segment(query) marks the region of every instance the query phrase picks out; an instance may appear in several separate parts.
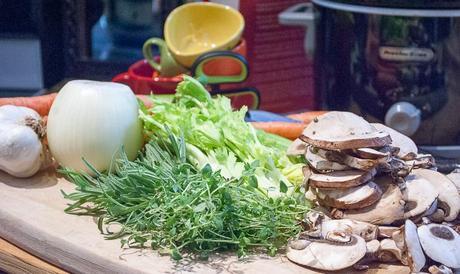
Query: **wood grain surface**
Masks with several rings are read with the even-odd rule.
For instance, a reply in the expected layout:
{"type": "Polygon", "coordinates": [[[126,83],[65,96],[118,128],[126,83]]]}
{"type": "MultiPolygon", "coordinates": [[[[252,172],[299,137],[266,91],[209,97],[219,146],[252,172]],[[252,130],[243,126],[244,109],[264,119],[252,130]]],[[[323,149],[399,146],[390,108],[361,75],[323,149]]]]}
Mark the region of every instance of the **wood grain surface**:
{"type": "Polygon", "coordinates": [[[30,254],[10,243],[0,238],[0,271],[2,271],[13,274],[17,273],[44,274],[63,274],[68,273],[36,257],[30,254]]]}
{"type": "MultiPolygon", "coordinates": [[[[29,253],[25,254],[17,250],[12,252],[9,244],[7,248],[0,248],[0,259],[6,267],[10,265],[9,271],[36,270],[25,265],[33,266],[47,273],[63,273],[51,266],[39,264],[35,256],[71,273],[262,273],[266,274],[273,273],[279,274],[320,273],[289,262],[285,256],[278,256],[274,258],[263,255],[251,256],[242,261],[233,255],[223,254],[214,254],[209,261],[196,261],[184,259],[179,263],[173,261],[167,256],[161,256],[149,249],[122,249],[119,240],[105,240],[92,217],[71,215],[64,213],[66,202],[60,191],[72,192],[74,186],[63,178],[56,177],[54,171],[48,170],[28,179],[18,179],[0,172],[0,237],[29,253]]],[[[367,273],[409,273],[408,268],[400,265],[374,265],[367,273]]],[[[345,270],[337,273],[364,273],[350,270],[345,270]]],[[[29,273],[41,273],[37,270],[29,273]]]]}

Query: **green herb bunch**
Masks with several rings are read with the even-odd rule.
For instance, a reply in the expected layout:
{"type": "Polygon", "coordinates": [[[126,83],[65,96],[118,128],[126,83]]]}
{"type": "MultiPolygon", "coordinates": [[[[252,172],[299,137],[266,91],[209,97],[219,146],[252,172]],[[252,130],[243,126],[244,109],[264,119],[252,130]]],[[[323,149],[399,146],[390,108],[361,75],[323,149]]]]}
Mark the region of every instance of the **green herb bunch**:
{"type": "Polygon", "coordinates": [[[258,188],[254,171],[258,166],[257,162],[246,165],[242,176],[238,179],[226,179],[218,172],[214,172],[209,165],[199,169],[187,162],[184,138],[177,138],[170,134],[168,139],[156,139],[147,144],[144,153],[136,161],[130,161],[123,155],[114,169],[106,174],[97,173],[96,178],[69,170],[62,171],[76,186],[76,192],[63,195],[72,202],[65,211],[69,213],[97,216],[99,220],[99,227],[102,233],[104,225],[114,223],[121,224],[122,228],[119,232],[105,236],[110,239],[121,238],[122,244],[132,247],[143,247],[148,246],[170,254],[175,259],[181,259],[184,254],[195,254],[206,258],[212,251],[236,250],[239,256],[245,256],[248,250],[263,248],[272,256],[301,230],[300,222],[308,207],[299,196],[287,195],[277,198],[271,198],[258,188]]]}

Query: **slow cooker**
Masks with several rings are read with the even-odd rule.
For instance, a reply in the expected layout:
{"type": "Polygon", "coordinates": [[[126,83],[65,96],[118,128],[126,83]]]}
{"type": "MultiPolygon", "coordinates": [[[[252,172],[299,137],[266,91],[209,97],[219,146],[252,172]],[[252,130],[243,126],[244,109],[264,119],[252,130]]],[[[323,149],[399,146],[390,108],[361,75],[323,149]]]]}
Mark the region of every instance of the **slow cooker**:
{"type": "Polygon", "coordinates": [[[414,139],[416,143],[436,155],[456,158],[460,156],[460,1],[446,0],[413,0],[409,1],[391,0],[312,0],[312,3],[305,3],[295,6],[279,15],[280,23],[295,25],[303,25],[307,27],[305,50],[314,61],[314,72],[315,90],[318,106],[325,109],[353,111],[363,116],[368,120],[382,122],[414,139]]]}

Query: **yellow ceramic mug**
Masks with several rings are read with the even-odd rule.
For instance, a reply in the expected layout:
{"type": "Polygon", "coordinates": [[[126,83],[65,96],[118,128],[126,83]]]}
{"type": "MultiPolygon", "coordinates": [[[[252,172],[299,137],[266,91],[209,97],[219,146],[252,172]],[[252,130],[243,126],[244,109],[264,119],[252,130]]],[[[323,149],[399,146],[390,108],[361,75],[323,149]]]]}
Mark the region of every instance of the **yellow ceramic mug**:
{"type": "Polygon", "coordinates": [[[217,50],[230,50],[235,47],[240,40],[244,29],[244,18],[238,11],[228,6],[209,2],[197,2],[182,5],[172,11],[167,18],[164,29],[165,40],[170,52],[176,61],[188,69],[198,57],[204,53],[217,50]]]}
{"type": "Polygon", "coordinates": [[[187,70],[177,63],[173,57],[168,49],[164,40],[159,38],[150,38],[144,43],[143,48],[143,54],[148,63],[157,71],[158,71],[161,76],[168,77],[172,77],[181,74],[185,73],[187,70]],[[158,46],[160,54],[160,59],[156,61],[152,53],[152,46],[158,46]]]}

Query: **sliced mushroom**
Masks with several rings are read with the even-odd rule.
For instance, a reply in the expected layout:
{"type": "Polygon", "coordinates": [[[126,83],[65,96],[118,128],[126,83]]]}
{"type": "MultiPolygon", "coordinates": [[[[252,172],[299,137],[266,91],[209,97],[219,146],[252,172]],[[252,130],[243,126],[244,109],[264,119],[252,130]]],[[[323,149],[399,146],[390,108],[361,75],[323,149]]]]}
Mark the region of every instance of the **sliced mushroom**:
{"type": "Polygon", "coordinates": [[[435,166],[435,160],[433,156],[429,154],[417,154],[414,159],[408,160],[405,161],[407,165],[411,166],[414,169],[422,168],[427,169],[432,167],[435,166]]]}
{"type": "Polygon", "coordinates": [[[366,242],[360,237],[353,234],[350,238],[350,242],[344,243],[340,243],[324,241],[318,241],[298,240],[288,244],[287,253],[288,259],[298,264],[321,270],[330,271],[338,270],[348,268],[363,258],[366,252],[366,242]]]}
{"type": "Polygon", "coordinates": [[[409,265],[413,273],[414,272],[419,272],[424,266],[426,262],[425,256],[423,252],[417,232],[417,228],[415,224],[410,220],[406,220],[404,227],[404,231],[405,243],[407,248],[408,258],[409,265]]]}
{"type": "Polygon", "coordinates": [[[381,199],[371,206],[365,208],[348,210],[344,210],[342,217],[345,218],[381,225],[387,225],[403,218],[404,212],[404,203],[403,196],[398,186],[394,185],[390,177],[386,176],[384,177],[376,178],[375,180],[382,190],[383,193],[381,199]]]}
{"type": "Polygon", "coordinates": [[[381,147],[390,143],[391,139],[389,134],[378,130],[362,118],[352,113],[348,112],[331,111],[318,117],[304,129],[303,134],[299,137],[305,142],[316,147],[333,150],[336,149],[353,149],[365,147],[381,147]]]}
{"type": "Polygon", "coordinates": [[[449,268],[443,265],[440,265],[439,267],[435,265],[433,265],[429,267],[428,270],[431,274],[453,274],[452,270],[449,268]]]}
{"type": "Polygon", "coordinates": [[[313,151],[315,150],[311,148],[307,148],[305,154],[305,158],[310,166],[314,169],[320,172],[326,172],[337,171],[348,170],[352,169],[349,166],[341,164],[336,162],[330,161],[322,157],[313,151]]]}
{"type": "Polygon", "coordinates": [[[438,199],[438,208],[441,208],[445,214],[444,221],[452,221],[456,219],[460,212],[460,194],[456,191],[456,187],[448,177],[436,171],[425,169],[418,169],[413,171],[413,173],[427,180],[436,190],[439,194],[438,199]]]}
{"type": "Polygon", "coordinates": [[[417,230],[421,245],[427,256],[433,260],[451,268],[460,268],[460,235],[451,228],[449,226],[431,223],[433,224],[424,225],[420,226],[417,230]]]}
{"type": "Polygon", "coordinates": [[[334,231],[342,232],[348,235],[352,234],[357,235],[361,237],[366,241],[370,241],[377,238],[378,231],[375,225],[364,222],[357,221],[348,219],[340,219],[336,220],[326,220],[321,223],[321,234],[323,237],[328,234],[334,231]]]}
{"type": "Polygon", "coordinates": [[[432,185],[424,178],[414,174],[410,174],[410,175],[406,177],[405,189],[403,191],[404,199],[406,202],[404,217],[406,219],[414,217],[419,217],[429,209],[434,201],[438,198],[438,193],[432,185]]]}
{"type": "Polygon", "coordinates": [[[378,238],[391,238],[393,234],[394,233],[400,229],[399,227],[391,226],[378,226],[378,238]]]}
{"type": "Polygon", "coordinates": [[[316,189],[312,190],[316,193],[317,200],[321,205],[333,207],[341,209],[353,209],[366,207],[371,205],[377,202],[380,198],[382,194],[380,187],[376,184],[371,181],[367,183],[356,187],[340,189],[316,189]]]}
{"type": "Polygon", "coordinates": [[[327,150],[316,148],[315,150],[319,156],[326,159],[330,161],[336,162],[347,166],[353,168],[361,170],[368,170],[373,168],[380,164],[385,163],[389,158],[371,159],[363,159],[352,156],[347,154],[340,151],[327,150]]]}
{"type": "Polygon", "coordinates": [[[307,146],[307,144],[300,139],[298,138],[291,143],[287,150],[286,154],[289,156],[295,156],[302,155],[305,153],[307,146]]]}
{"type": "Polygon", "coordinates": [[[357,186],[371,180],[376,173],[376,169],[372,169],[367,171],[354,170],[340,171],[336,171],[325,174],[317,173],[312,172],[312,174],[309,179],[309,185],[318,188],[347,188],[357,186]]]}
{"type": "Polygon", "coordinates": [[[401,249],[397,247],[396,242],[392,239],[387,238],[380,241],[380,246],[379,251],[377,256],[380,262],[390,262],[401,261],[403,256],[403,253],[401,249]]]}
{"type": "Polygon", "coordinates": [[[449,174],[446,176],[454,183],[455,187],[456,185],[457,191],[460,195],[460,169],[458,168],[457,168],[449,174]]]}
{"type": "Polygon", "coordinates": [[[397,153],[398,157],[404,160],[410,160],[415,158],[418,153],[418,149],[416,145],[412,140],[412,139],[397,131],[382,124],[378,123],[371,123],[377,130],[386,132],[390,135],[392,140],[391,145],[395,147],[400,147],[400,151],[397,153]]]}
{"type": "Polygon", "coordinates": [[[365,159],[378,159],[387,158],[392,154],[388,151],[382,151],[372,148],[358,148],[351,151],[359,157],[365,159]]]}
{"type": "Polygon", "coordinates": [[[374,239],[375,240],[367,241],[366,244],[366,250],[365,259],[369,260],[370,261],[375,260],[378,258],[378,254],[380,247],[380,243],[378,240],[374,239]]]}

